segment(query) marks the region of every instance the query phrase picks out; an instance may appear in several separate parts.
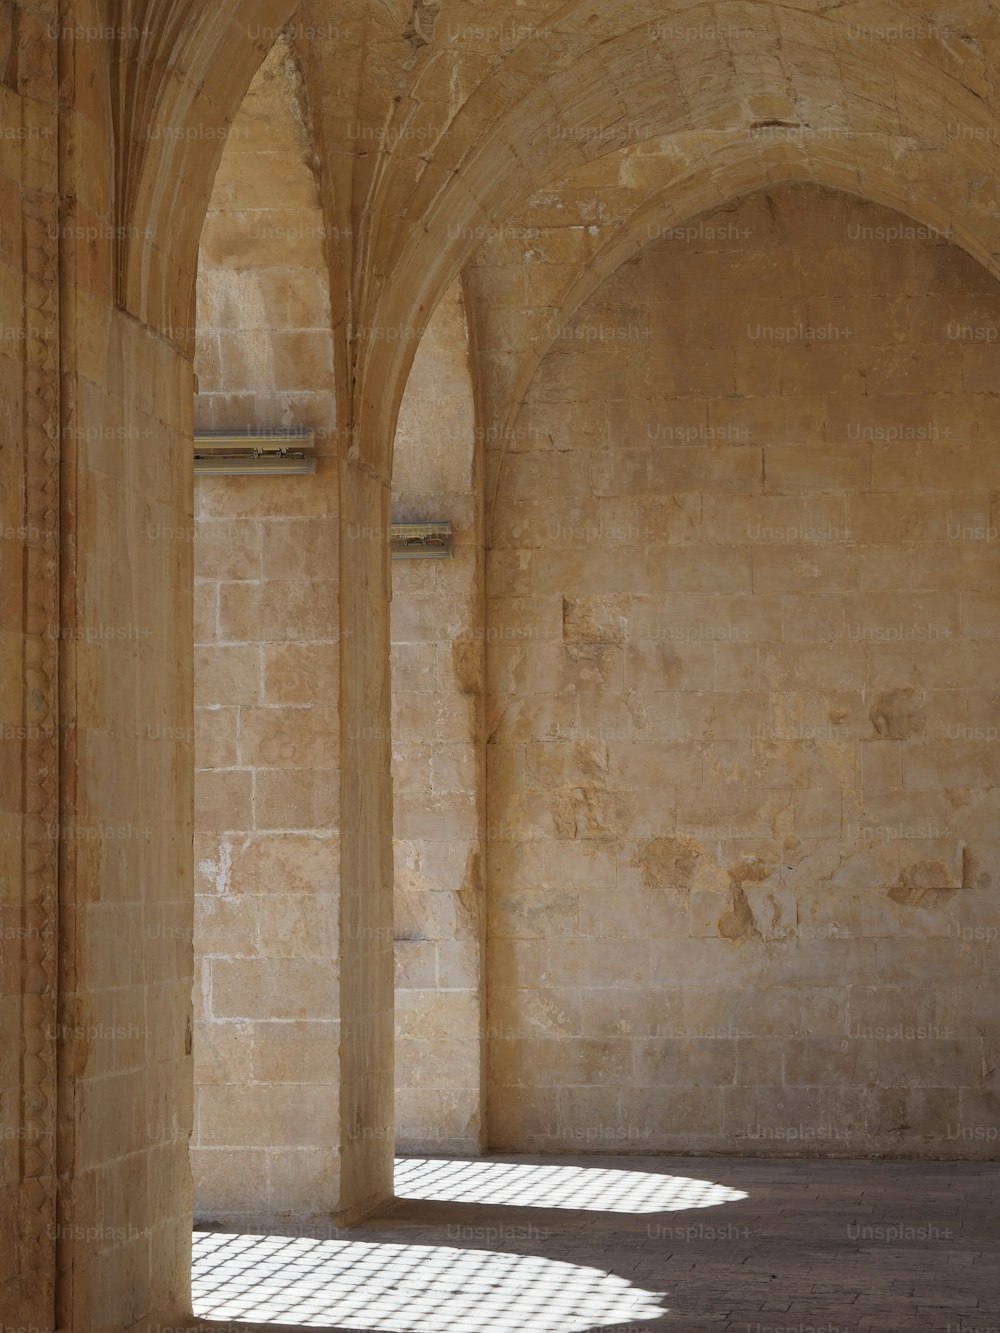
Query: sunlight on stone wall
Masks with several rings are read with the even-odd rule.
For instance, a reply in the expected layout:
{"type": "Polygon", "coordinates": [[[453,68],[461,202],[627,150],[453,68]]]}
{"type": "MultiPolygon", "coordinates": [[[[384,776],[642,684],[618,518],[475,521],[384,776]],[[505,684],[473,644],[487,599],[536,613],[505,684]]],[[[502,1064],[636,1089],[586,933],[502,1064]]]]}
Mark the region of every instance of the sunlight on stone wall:
{"type": "Polygon", "coordinates": [[[331,1212],[338,1200],[338,892],[339,882],[338,483],[328,281],[322,243],[323,216],[296,105],[295,70],[279,42],[255,80],[224,151],[202,243],[198,316],[198,426],[219,430],[308,425],[316,431],[320,460],[316,476],[200,479],[196,482],[196,821],[197,925],[196,1119],[192,1153],[198,1216],[236,1219],[331,1212]]]}
{"type": "Polygon", "coordinates": [[[481,955],[483,872],[480,833],[484,781],[480,715],[482,691],[482,571],[474,408],[467,332],[460,286],[456,283],[436,312],[418,349],[402,405],[394,459],[394,517],[399,521],[448,518],[454,527],[454,554],[451,560],[393,561],[393,752],[396,916],[397,1144],[405,1150],[476,1152],[481,1142],[481,955]]]}

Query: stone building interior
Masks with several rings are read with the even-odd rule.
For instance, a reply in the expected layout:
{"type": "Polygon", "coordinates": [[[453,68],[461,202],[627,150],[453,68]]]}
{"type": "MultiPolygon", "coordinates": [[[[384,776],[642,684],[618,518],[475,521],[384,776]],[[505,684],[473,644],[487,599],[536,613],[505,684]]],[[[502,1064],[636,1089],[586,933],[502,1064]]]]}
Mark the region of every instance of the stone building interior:
{"type": "Polygon", "coordinates": [[[1000,8],[981,0],[1,0],[0,42],[0,1333],[197,1333],[284,1328],[403,1333],[793,1333],[999,1333],[1000,1311],[1000,8]]]}

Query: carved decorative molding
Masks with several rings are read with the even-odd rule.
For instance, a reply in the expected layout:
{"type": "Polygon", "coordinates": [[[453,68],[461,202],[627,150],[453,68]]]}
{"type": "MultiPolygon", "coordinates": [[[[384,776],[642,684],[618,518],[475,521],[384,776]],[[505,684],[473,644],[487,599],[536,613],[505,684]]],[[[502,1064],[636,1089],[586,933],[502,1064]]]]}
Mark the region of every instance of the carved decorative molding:
{"type": "Polygon", "coordinates": [[[34,193],[25,196],[23,257],[28,328],[24,373],[26,454],[25,458],[26,578],[24,681],[25,717],[25,811],[22,975],[24,983],[22,1061],[23,1097],[22,1179],[45,1179],[53,1176],[55,1062],[56,926],[58,855],[58,642],[49,629],[58,622],[59,436],[58,284],[57,204],[54,198],[34,193]]]}
{"type": "Polygon", "coordinates": [[[53,26],[57,21],[54,0],[19,26],[19,55],[31,72],[31,84],[20,88],[23,151],[20,197],[23,337],[21,438],[17,443],[23,480],[22,712],[20,729],[22,773],[21,884],[19,932],[20,1030],[19,1053],[17,1267],[32,1319],[53,1321],[55,1294],[57,1012],[59,733],[58,688],[58,639],[50,631],[59,619],[60,428],[58,183],[54,163],[47,180],[39,182],[32,144],[58,139],[57,74],[53,26]]]}

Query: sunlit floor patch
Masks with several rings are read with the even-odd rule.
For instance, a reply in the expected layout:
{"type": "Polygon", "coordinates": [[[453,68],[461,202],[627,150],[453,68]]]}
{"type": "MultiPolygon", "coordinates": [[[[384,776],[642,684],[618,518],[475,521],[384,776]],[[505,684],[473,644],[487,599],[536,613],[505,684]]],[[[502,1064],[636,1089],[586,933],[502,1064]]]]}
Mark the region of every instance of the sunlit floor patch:
{"type": "Polygon", "coordinates": [[[195,1233],[193,1267],[194,1314],[199,1318],[347,1329],[376,1329],[391,1333],[558,1333],[654,1319],[666,1313],[656,1293],[635,1289],[625,1280],[597,1269],[532,1256],[426,1246],[212,1233],[195,1233]]]}
{"type": "Polygon", "coordinates": [[[507,1163],[488,1159],[475,1161],[414,1158],[399,1158],[395,1165],[395,1192],[398,1197],[417,1200],[565,1209],[634,1214],[674,1211],[715,1206],[747,1198],[747,1193],[703,1180],[637,1171],[562,1165],[507,1163]]]}

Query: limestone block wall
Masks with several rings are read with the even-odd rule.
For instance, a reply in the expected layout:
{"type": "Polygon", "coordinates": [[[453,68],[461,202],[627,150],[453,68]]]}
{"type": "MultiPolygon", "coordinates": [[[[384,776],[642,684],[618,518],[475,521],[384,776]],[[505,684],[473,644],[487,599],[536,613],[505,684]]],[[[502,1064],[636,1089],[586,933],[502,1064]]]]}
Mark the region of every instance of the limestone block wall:
{"type": "Polygon", "coordinates": [[[392,639],[396,1001],[396,1144],[404,1150],[475,1153],[482,1144],[482,1001],[484,754],[482,739],[483,593],[479,466],[468,335],[461,286],[456,282],[438,308],[420,343],[404,397],[395,441],[393,497],[396,520],[448,519],[454,527],[454,554],[451,560],[400,560],[392,562],[392,639]]]}
{"type": "Polygon", "coordinates": [[[336,409],[323,219],[294,66],[280,41],[256,77],[227,141],[202,239],[198,289],[197,425],[220,430],[310,425],[316,432],[320,460],[316,476],[200,479],[196,484],[195,570],[196,820],[196,924],[195,1129],[192,1144],[196,1215],[236,1221],[331,1213],[339,1199],[339,986],[340,768],[338,548],[339,476],[335,445],[336,409]]]}
{"type": "Polygon", "coordinates": [[[984,269],[942,237],[883,209],[812,187],[787,185],[649,239],[649,246],[558,329],[502,459],[488,570],[489,1143],[498,1149],[869,1153],[987,1156],[998,1104],[995,974],[1000,922],[996,836],[1000,774],[995,660],[1000,608],[1000,419],[996,399],[1000,289],[984,269]]]}

